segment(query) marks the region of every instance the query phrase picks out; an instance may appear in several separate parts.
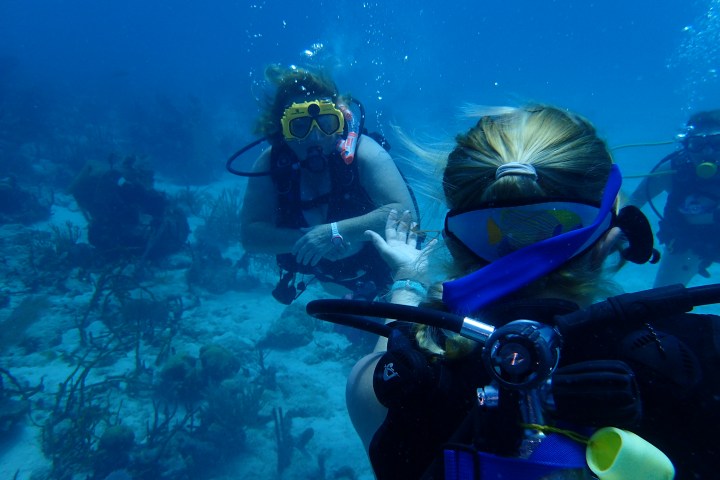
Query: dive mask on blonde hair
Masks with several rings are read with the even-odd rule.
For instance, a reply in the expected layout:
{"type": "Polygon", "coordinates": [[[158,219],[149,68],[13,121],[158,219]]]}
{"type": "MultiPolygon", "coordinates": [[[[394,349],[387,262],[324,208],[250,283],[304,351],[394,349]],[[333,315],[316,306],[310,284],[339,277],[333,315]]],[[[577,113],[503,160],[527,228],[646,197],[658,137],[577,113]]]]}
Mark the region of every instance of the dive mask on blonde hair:
{"type": "Polygon", "coordinates": [[[521,288],[558,268],[593,245],[614,224],[614,204],[622,182],[621,174],[617,165],[612,165],[599,207],[575,202],[553,202],[458,212],[450,211],[446,217],[444,232],[481,258],[492,263],[464,277],[443,284],[443,301],[454,313],[467,314],[472,313],[521,288]]]}

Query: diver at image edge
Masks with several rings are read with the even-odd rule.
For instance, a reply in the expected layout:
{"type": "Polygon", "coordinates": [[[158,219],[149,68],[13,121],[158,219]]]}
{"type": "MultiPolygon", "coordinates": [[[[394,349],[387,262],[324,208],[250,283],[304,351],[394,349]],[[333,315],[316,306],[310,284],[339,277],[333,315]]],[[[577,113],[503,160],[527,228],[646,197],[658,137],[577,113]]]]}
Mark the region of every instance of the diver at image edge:
{"type": "Polygon", "coordinates": [[[680,148],[662,159],[632,193],[628,203],[640,207],[648,203],[659,218],[658,240],[666,246],[654,285],[660,286],[678,283],[685,285],[697,275],[709,278],[708,266],[720,261],[720,201],[720,175],[717,170],[720,159],[720,109],[693,114],[688,120],[684,132],[679,136],[680,148]],[[668,194],[662,215],[658,210],[652,200],[664,191],[668,194]]]}
{"type": "Polygon", "coordinates": [[[386,291],[392,281],[389,269],[363,234],[367,230],[382,231],[389,209],[412,210],[415,203],[409,188],[389,154],[372,136],[363,134],[364,110],[360,102],[340,96],[334,82],[324,74],[294,67],[285,69],[271,65],[265,75],[277,88],[258,121],[257,132],[263,136],[240,150],[228,159],[226,166],[231,173],[249,178],[242,210],[242,243],[247,253],[275,253],[280,271],[280,281],[273,292],[275,299],[288,305],[303,291],[309,281],[317,280],[336,295],[350,295],[370,299],[386,291]],[[232,165],[240,156],[266,140],[271,146],[261,154],[250,172],[237,170],[232,165]],[[361,112],[352,112],[351,104],[356,104],[361,112]]]}
{"type": "Polygon", "coordinates": [[[368,233],[396,274],[389,303],[322,300],[309,302],[306,311],[318,318],[382,334],[374,351],[356,363],[349,376],[346,392],[348,411],[378,478],[492,478],[544,479],[548,478],[653,479],[713,478],[718,452],[715,428],[720,422],[720,316],[687,314],[695,305],[717,303],[720,293],[718,285],[691,289],[678,286],[617,296],[603,263],[615,251],[628,260],[642,264],[656,257],[649,223],[634,205],[616,211],[622,177],[607,147],[587,120],[561,109],[537,104],[515,109],[484,109],[475,127],[456,137],[456,149],[428,157],[444,169],[440,188],[448,207],[442,243],[432,241],[419,252],[411,245],[416,234],[410,216],[394,211],[388,218],[385,238],[368,233]],[[398,319],[385,325],[373,318],[398,319]]]}

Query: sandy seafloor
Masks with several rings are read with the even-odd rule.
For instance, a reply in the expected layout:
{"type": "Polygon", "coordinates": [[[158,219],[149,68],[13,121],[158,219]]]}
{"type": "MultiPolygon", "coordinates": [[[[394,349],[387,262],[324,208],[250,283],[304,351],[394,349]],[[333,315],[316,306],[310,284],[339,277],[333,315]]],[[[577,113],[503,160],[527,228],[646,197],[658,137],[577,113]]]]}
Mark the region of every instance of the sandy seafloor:
{"type": "MultiPolygon", "coordinates": [[[[191,477],[212,479],[279,478],[344,478],[369,479],[373,477],[362,447],[352,427],[345,408],[344,393],[347,374],[367,346],[355,343],[326,323],[312,320],[312,338],[302,345],[283,348],[270,346],[265,349],[265,366],[276,371],[276,385],[265,390],[259,422],[246,427],[246,441],[240,445],[227,447],[231,453],[191,477]],[[277,407],[293,414],[291,435],[299,439],[309,427],[315,433],[305,444],[293,449],[290,465],[278,474],[277,440],[272,412],[277,407]]],[[[0,365],[26,386],[36,386],[42,382],[44,390],[32,396],[30,414],[16,424],[0,441],[0,479],[45,478],[51,464],[41,451],[41,426],[53,404],[58,387],[77,368],[72,356],[81,353],[76,319],[86,312],[94,291],[92,279],[78,279],[75,271],[63,279],[63,289],[39,287],[30,292],[16,278],[17,269],[24,266],[23,232],[50,229],[50,225],[63,225],[67,220],[84,227],[84,221],[71,196],[57,195],[52,216],[48,222],[31,226],[7,225],[0,227],[0,247],[2,254],[3,290],[11,293],[9,303],[0,310],[0,325],[24,330],[3,332],[0,365]],[[31,296],[45,298],[42,312],[28,325],[18,326],[9,322],[23,301],[31,296]],[[34,338],[35,351],[29,351],[27,338],[34,338]]],[[[172,345],[176,354],[185,353],[197,357],[203,345],[213,344],[223,346],[240,360],[241,367],[237,375],[246,379],[255,377],[258,371],[255,344],[267,336],[278,322],[302,322],[305,302],[328,295],[314,285],[289,308],[279,304],[269,294],[277,277],[272,273],[257,274],[250,281],[258,281],[257,287],[217,294],[187,287],[186,270],[190,260],[186,254],[180,252],[142,282],[157,298],[182,296],[184,308],[172,345]]],[[[127,387],[109,390],[109,401],[117,410],[117,419],[135,432],[135,449],[142,449],[147,424],[152,421],[152,402],[149,394],[132,396],[127,387]]],[[[112,375],[128,375],[135,370],[135,350],[128,350],[90,371],[88,383],[112,375]]],[[[650,288],[657,267],[629,265],[615,277],[627,292],[650,288]]],[[[153,382],[157,383],[159,366],[152,364],[159,352],[156,346],[144,344],[139,347],[141,355],[155,375],[153,382]]],[[[99,336],[106,330],[95,311],[89,315],[88,331],[99,336]]],[[[238,245],[230,245],[223,255],[234,261],[243,253],[238,245]]],[[[711,280],[699,279],[692,284],[720,279],[720,273],[713,267],[711,280]]],[[[87,471],[78,471],[73,478],[86,478],[87,471]]],[[[701,311],[718,311],[717,307],[705,307],[701,311]]],[[[191,228],[202,222],[191,218],[191,228]]]]}
{"type": "MultiPolygon", "coordinates": [[[[191,478],[373,478],[362,447],[345,410],[344,393],[348,372],[367,347],[351,344],[346,335],[334,332],[331,324],[313,320],[312,337],[302,346],[266,346],[264,366],[275,373],[275,385],[264,392],[260,423],[246,427],[246,441],[236,448],[227,447],[232,452],[191,478]],[[292,414],[292,436],[299,437],[310,427],[315,433],[303,447],[292,448],[291,464],[278,475],[277,444],[273,411],[277,407],[292,414]]],[[[38,288],[31,292],[17,280],[17,270],[24,267],[27,254],[25,234],[32,231],[50,231],[52,225],[63,226],[68,221],[84,228],[85,221],[71,196],[57,194],[50,221],[29,226],[0,225],[0,249],[2,253],[2,291],[11,292],[9,304],[0,310],[0,325],[18,324],[9,320],[28,297],[42,298],[44,309],[30,325],[21,325],[22,331],[4,332],[0,337],[3,346],[0,365],[26,386],[44,385],[44,390],[32,396],[30,414],[0,438],[0,479],[44,478],[51,465],[41,451],[41,426],[54,402],[58,385],[65,381],[77,366],[70,358],[83,353],[79,343],[80,336],[74,322],[88,310],[95,289],[91,279],[78,279],[73,271],[62,283],[62,293],[52,293],[58,288],[38,288]],[[34,338],[38,349],[30,354],[27,350],[26,338],[34,338]]],[[[275,321],[293,322],[305,316],[304,305],[313,298],[328,297],[320,287],[312,284],[289,308],[275,301],[270,293],[277,279],[275,272],[259,271],[244,282],[258,285],[243,291],[235,289],[222,294],[212,294],[200,288],[190,291],[185,272],[191,260],[186,253],[177,253],[141,282],[158,299],[182,296],[184,308],[172,345],[174,353],[198,357],[202,345],[219,345],[233,353],[240,362],[239,378],[253,379],[259,376],[256,343],[268,335],[275,321]]],[[[147,423],[153,421],[152,401],[148,398],[128,399],[121,389],[112,389],[110,396],[123,425],[131,427],[135,433],[136,448],[141,448],[147,423]]],[[[113,363],[92,369],[87,383],[112,375],[127,375],[135,370],[135,351],[131,350],[113,358],[113,363]]],[[[155,372],[155,384],[158,377],[154,362],[159,348],[142,344],[141,356],[155,372]]],[[[107,330],[94,312],[90,314],[87,331],[100,337],[107,330]]],[[[232,245],[222,255],[235,262],[243,255],[239,245],[232,245]]],[[[203,222],[197,218],[189,218],[191,229],[203,222]]],[[[75,478],[86,478],[86,472],[79,471],[75,478]]]]}

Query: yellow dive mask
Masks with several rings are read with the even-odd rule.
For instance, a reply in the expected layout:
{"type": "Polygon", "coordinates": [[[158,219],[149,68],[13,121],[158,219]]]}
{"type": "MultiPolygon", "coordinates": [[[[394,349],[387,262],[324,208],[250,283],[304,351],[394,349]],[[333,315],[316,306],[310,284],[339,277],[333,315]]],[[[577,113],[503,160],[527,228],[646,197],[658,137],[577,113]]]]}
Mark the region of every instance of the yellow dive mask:
{"type": "Polygon", "coordinates": [[[300,103],[292,103],[285,111],[281,119],[283,135],[286,140],[300,140],[306,138],[310,133],[314,127],[319,129],[322,133],[329,136],[337,133],[341,133],[344,129],[345,122],[343,114],[335,105],[332,101],[326,100],[313,100],[300,103]]]}

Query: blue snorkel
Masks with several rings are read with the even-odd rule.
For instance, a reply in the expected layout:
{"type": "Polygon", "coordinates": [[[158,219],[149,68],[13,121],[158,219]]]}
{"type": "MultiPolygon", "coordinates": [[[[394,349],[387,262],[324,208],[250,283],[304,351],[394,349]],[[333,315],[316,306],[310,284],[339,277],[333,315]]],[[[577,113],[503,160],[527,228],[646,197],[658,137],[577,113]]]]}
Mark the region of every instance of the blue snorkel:
{"type": "Polygon", "coordinates": [[[537,279],[555,270],[594,244],[612,225],[614,204],[622,183],[622,177],[617,165],[612,165],[597,217],[590,225],[558,235],[517,250],[462,278],[443,283],[443,301],[451,311],[464,315],[473,313],[516,291],[537,279]]]}

